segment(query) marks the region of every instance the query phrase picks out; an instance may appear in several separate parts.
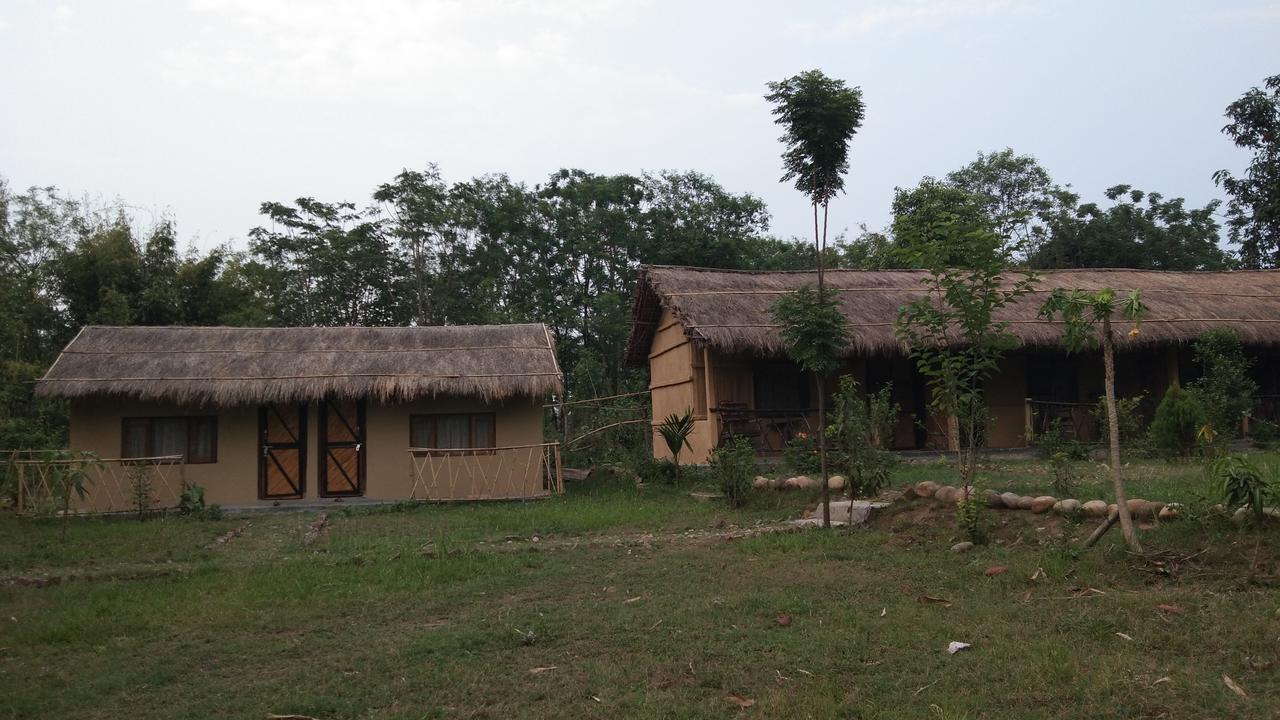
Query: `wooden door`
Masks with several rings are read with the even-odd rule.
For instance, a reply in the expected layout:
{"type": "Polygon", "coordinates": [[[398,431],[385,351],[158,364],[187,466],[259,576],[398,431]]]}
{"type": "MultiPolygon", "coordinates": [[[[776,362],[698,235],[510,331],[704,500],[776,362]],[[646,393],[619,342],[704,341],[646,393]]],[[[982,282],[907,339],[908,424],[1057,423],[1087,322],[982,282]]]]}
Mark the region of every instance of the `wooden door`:
{"type": "Polygon", "coordinates": [[[264,499],[301,498],[305,496],[307,414],[305,405],[271,404],[259,408],[259,497],[264,499]]]}
{"type": "Polygon", "coordinates": [[[321,403],[320,414],[319,473],[320,497],[362,496],[365,490],[365,405],[363,401],[347,400],[334,400],[321,403]]]}

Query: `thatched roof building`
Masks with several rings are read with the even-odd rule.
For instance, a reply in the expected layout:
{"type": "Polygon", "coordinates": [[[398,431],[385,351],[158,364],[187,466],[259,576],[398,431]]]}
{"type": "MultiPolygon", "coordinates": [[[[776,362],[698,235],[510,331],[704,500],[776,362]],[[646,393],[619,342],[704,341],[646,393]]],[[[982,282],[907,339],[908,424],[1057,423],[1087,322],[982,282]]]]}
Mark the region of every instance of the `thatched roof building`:
{"type": "MultiPolygon", "coordinates": [[[[1037,313],[1047,294],[1057,287],[1095,290],[1109,287],[1123,293],[1140,288],[1148,309],[1139,336],[1127,337],[1127,323],[1117,323],[1119,350],[1190,342],[1210,328],[1233,328],[1247,346],[1280,346],[1280,271],[1176,272],[1117,269],[1041,270],[1036,290],[1009,307],[1001,315],[1025,347],[1058,347],[1062,332],[1061,324],[1040,319],[1037,313]]],[[[815,272],[753,272],[650,265],[642,269],[633,300],[633,323],[627,347],[628,361],[644,365],[662,310],[670,310],[693,343],[727,353],[748,351],[757,354],[782,354],[783,347],[779,329],[772,321],[770,309],[781,294],[816,283],[815,272]]],[[[828,286],[835,288],[850,331],[849,356],[887,356],[904,352],[893,331],[898,308],[922,296],[925,270],[832,270],[825,275],[828,286]]]]}
{"type": "Polygon", "coordinates": [[[550,334],[544,324],[493,326],[240,328],[234,327],[85,327],[66,348],[35,389],[41,397],[75,398],[93,396],[112,396],[187,404],[233,405],[316,401],[329,398],[402,402],[441,396],[477,397],[487,402],[515,397],[541,397],[561,390],[561,375],[550,334]]]}

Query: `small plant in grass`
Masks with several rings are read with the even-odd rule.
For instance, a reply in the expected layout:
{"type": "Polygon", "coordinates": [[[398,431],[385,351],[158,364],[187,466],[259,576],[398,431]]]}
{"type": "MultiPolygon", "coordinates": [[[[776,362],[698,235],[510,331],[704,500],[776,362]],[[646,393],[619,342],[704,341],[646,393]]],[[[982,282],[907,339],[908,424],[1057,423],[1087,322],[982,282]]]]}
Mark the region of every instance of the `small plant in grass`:
{"type": "Polygon", "coordinates": [[[144,519],[155,506],[154,488],[152,480],[151,466],[141,463],[135,463],[128,466],[127,475],[129,486],[129,494],[130,500],[139,520],[144,519]]]}
{"type": "Polygon", "coordinates": [[[672,455],[674,466],[675,479],[678,480],[680,476],[680,468],[679,457],[682,450],[686,448],[692,449],[688,439],[694,428],[693,410],[688,407],[682,415],[671,414],[658,426],[657,431],[663,439],[672,455]]]}
{"type": "Polygon", "coordinates": [[[206,508],[204,488],[198,484],[190,483],[184,483],[182,491],[180,495],[178,509],[180,514],[187,515],[198,515],[204,512],[206,508]]]}
{"type": "Polygon", "coordinates": [[[975,479],[972,491],[968,495],[960,498],[956,504],[956,517],[958,527],[970,541],[976,544],[985,544],[988,539],[988,534],[982,511],[983,503],[980,490],[975,479]]]}
{"type": "Polygon", "coordinates": [[[1052,488],[1059,497],[1071,497],[1077,485],[1079,475],[1075,463],[1088,458],[1088,448],[1083,444],[1066,437],[1063,418],[1054,418],[1045,431],[1036,436],[1036,446],[1039,453],[1048,463],[1053,474],[1052,488]]]}
{"type": "MultiPolygon", "coordinates": [[[[879,446],[873,421],[874,414],[871,408],[876,402],[874,394],[870,399],[864,398],[857,381],[849,375],[841,378],[838,391],[834,398],[833,411],[827,430],[835,465],[845,472],[852,495],[872,495],[879,491],[888,481],[896,463],[893,455],[879,446]]],[[[887,393],[877,393],[881,405],[886,403],[896,418],[897,406],[889,401],[887,393]]]]}
{"type": "Polygon", "coordinates": [[[747,439],[735,436],[723,446],[715,450],[709,462],[709,469],[720,490],[732,506],[739,507],[745,504],[751,489],[755,467],[754,462],[754,449],[747,439]]]}
{"type": "MultiPolygon", "coordinates": [[[[1148,428],[1143,418],[1142,406],[1148,396],[1144,393],[1129,397],[1116,397],[1115,405],[1120,442],[1131,452],[1138,448],[1148,437],[1148,428]]],[[[1108,428],[1108,410],[1105,396],[1100,396],[1090,412],[1097,426],[1104,429],[1108,428]]]]}
{"type": "Polygon", "coordinates": [[[894,436],[901,411],[900,405],[893,401],[893,391],[892,386],[887,385],[868,397],[868,412],[872,436],[872,442],[875,446],[886,450],[892,448],[894,436]]]}
{"type": "Polygon", "coordinates": [[[1152,441],[1156,447],[1166,452],[1182,458],[1190,457],[1202,442],[1203,430],[1208,422],[1208,416],[1202,403],[1196,394],[1175,386],[1168,389],[1157,408],[1150,430],[1152,441]]]}
{"type": "Polygon", "coordinates": [[[1260,525],[1265,518],[1264,509],[1266,500],[1273,492],[1265,470],[1242,456],[1236,455],[1229,455],[1216,459],[1206,465],[1206,473],[1217,486],[1218,493],[1228,510],[1232,510],[1243,507],[1248,509],[1255,523],[1260,525]]]}
{"type": "Polygon", "coordinates": [[[788,441],[783,450],[783,461],[790,470],[796,473],[806,475],[816,475],[820,470],[820,466],[817,445],[814,436],[807,432],[798,432],[788,441]]]}

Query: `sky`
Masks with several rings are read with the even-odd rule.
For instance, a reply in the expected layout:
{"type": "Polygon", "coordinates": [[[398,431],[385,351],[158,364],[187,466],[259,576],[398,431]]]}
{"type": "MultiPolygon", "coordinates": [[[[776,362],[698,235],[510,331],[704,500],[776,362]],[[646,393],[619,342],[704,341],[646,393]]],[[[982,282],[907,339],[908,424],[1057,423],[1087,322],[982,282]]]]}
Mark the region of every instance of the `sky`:
{"type": "Polygon", "coordinates": [[[768,83],[814,67],[863,89],[867,117],[852,146],[846,192],[831,207],[832,229],[885,226],[893,193],[1004,147],[1036,156],[1056,180],[1094,201],[1111,185],[1127,183],[1200,205],[1222,196],[1210,177],[1220,167],[1238,171],[1248,159],[1220,133],[1225,105],[1280,70],[1280,4],[1273,2],[1034,2],[1030,0],[928,0],[848,3],[574,0],[345,1],[202,0],[63,2],[1,0],[0,25],[0,173],[13,188],[54,185],[75,197],[122,199],[145,217],[175,218],[181,237],[204,249],[226,242],[242,248],[262,203],[304,197],[361,202],[402,169],[437,163],[450,182],[499,171],[533,185],[563,166],[604,173],[692,169],[711,175],[729,190],[761,196],[772,213],[771,231],[781,236],[805,235],[811,226],[807,200],[781,178],[779,131],[762,96],[768,83]]]}

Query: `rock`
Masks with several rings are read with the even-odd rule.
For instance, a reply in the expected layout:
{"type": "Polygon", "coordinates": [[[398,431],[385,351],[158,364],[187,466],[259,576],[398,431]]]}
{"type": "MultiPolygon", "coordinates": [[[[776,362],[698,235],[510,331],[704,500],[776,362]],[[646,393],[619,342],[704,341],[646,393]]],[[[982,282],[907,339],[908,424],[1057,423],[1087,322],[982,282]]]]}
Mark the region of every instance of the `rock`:
{"type": "Polygon", "coordinates": [[[1055,511],[1063,515],[1072,515],[1080,512],[1082,505],[1080,501],[1076,499],[1064,499],[1055,504],[1055,511]]]}
{"type": "Polygon", "coordinates": [[[1033,499],[1030,508],[1031,511],[1036,514],[1043,514],[1049,511],[1057,501],[1053,496],[1040,496],[1033,499]]]}
{"type": "Polygon", "coordinates": [[[1160,510],[1164,508],[1164,503],[1155,502],[1142,499],[1129,499],[1126,504],[1132,517],[1139,519],[1152,519],[1156,518],[1160,510]]]}
{"type": "Polygon", "coordinates": [[[1251,520],[1251,510],[1247,507],[1241,507],[1232,514],[1231,519],[1232,522],[1238,525],[1245,525],[1251,520]]]}
{"type": "Polygon", "coordinates": [[[1021,500],[1021,496],[1012,492],[1006,492],[1001,494],[1001,499],[1005,507],[1009,509],[1017,509],[1019,501],[1021,500]]]}
{"type": "Polygon", "coordinates": [[[965,541],[954,544],[951,548],[952,553],[963,553],[971,550],[974,546],[974,542],[965,541]]]}
{"type": "Polygon", "coordinates": [[[988,568],[985,572],[985,576],[991,577],[1002,574],[1008,571],[1007,566],[994,566],[988,568]]]}
{"type": "Polygon", "coordinates": [[[951,486],[947,485],[938,488],[933,495],[934,499],[945,504],[950,504],[954,502],[954,498],[955,488],[951,486]]]}
{"type": "Polygon", "coordinates": [[[1001,508],[1005,507],[1004,503],[1000,494],[990,489],[983,490],[983,501],[987,508],[1001,508]]]}
{"type": "Polygon", "coordinates": [[[1030,496],[1024,496],[1019,499],[1017,505],[1018,509],[1025,510],[1030,510],[1037,499],[1030,496]]]}
{"type": "Polygon", "coordinates": [[[774,485],[773,481],[769,478],[762,476],[756,476],[753,482],[753,487],[756,489],[765,489],[773,487],[774,485]]]}
{"type": "Polygon", "coordinates": [[[788,627],[792,625],[793,621],[792,617],[788,614],[784,614],[776,617],[776,624],[780,627],[788,627]]]}
{"type": "Polygon", "coordinates": [[[813,487],[815,483],[807,476],[801,475],[788,478],[783,482],[783,488],[788,489],[805,489],[813,487]]]}
{"type": "Polygon", "coordinates": [[[889,507],[889,503],[860,500],[839,500],[830,502],[831,521],[852,524],[863,524],[878,510],[889,507]]]}
{"type": "Polygon", "coordinates": [[[1080,508],[1081,512],[1087,517],[1106,517],[1108,510],[1108,506],[1103,500],[1090,500],[1082,504],[1080,508]]]}
{"type": "Polygon", "coordinates": [[[937,482],[929,481],[921,481],[915,485],[914,489],[916,494],[921,497],[932,497],[938,488],[937,482]]]}
{"type": "Polygon", "coordinates": [[[833,475],[828,478],[827,485],[830,490],[841,491],[846,487],[846,480],[844,476],[840,475],[833,475]]]}
{"type": "Polygon", "coordinates": [[[1179,506],[1175,504],[1169,504],[1160,509],[1157,516],[1161,520],[1170,520],[1175,518],[1178,516],[1179,506]]]}
{"type": "Polygon", "coordinates": [[[1107,511],[1105,517],[1109,517],[1113,514],[1117,512],[1118,507],[1116,503],[1112,503],[1107,506],[1107,511]]]}

